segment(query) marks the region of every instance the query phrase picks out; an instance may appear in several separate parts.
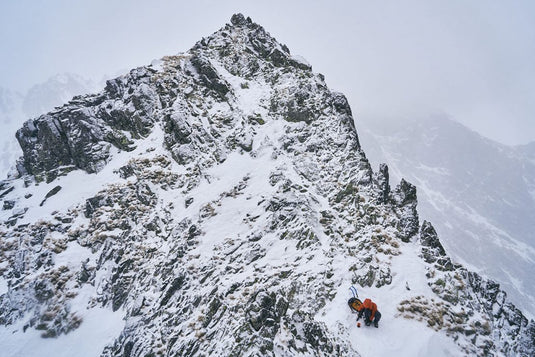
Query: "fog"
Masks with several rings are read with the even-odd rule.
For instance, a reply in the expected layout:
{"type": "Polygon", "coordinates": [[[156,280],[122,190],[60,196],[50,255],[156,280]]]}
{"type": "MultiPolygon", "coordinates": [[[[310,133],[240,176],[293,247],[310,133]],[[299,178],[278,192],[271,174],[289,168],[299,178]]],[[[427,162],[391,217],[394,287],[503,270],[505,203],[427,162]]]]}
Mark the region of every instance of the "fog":
{"type": "Polygon", "coordinates": [[[323,73],[330,87],[346,94],[352,106],[358,127],[360,117],[370,120],[397,119],[445,115],[492,139],[507,144],[523,144],[535,139],[535,3],[530,1],[505,2],[501,1],[278,1],[120,1],[98,0],[84,2],[62,1],[3,1],[0,5],[0,87],[22,92],[58,73],[69,72],[97,81],[137,66],[148,64],[153,59],[187,50],[196,42],[224,25],[233,13],[241,12],[263,26],[294,53],[303,56],[312,64],[314,71],[323,73]]]}

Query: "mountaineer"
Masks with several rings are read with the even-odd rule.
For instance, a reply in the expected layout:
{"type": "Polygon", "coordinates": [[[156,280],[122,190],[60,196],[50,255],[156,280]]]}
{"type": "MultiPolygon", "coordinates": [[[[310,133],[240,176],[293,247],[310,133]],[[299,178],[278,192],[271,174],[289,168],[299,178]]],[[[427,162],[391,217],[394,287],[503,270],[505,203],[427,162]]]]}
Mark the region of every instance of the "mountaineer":
{"type": "Polygon", "coordinates": [[[378,323],[381,317],[381,313],[377,309],[377,305],[373,301],[368,298],[364,300],[364,302],[357,298],[354,297],[349,299],[348,304],[352,311],[358,313],[357,322],[364,314],[364,320],[367,327],[373,322],[374,326],[378,329],[378,323]]]}

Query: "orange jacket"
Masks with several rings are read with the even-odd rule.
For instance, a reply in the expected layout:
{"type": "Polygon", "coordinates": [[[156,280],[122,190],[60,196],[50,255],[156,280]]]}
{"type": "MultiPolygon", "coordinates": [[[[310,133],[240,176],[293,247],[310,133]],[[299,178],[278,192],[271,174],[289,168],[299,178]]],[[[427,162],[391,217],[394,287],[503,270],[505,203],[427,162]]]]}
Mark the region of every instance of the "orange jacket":
{"type": "Polygon", "coordinates": [[[377,305],[368,298],[366,299],[365,299],[363,303],[359,306],[358,310],[359,312],[363,309],[370,309],[371,311],[371,313],[370,320],[373,321],[375,314],[377,310],[377,305]]]}

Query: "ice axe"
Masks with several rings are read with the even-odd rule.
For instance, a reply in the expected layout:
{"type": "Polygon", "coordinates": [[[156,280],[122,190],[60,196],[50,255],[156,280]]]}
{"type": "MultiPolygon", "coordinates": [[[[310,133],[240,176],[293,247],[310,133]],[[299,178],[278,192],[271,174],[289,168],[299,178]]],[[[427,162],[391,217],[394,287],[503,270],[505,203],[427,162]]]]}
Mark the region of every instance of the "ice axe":
{"type": "Polygon", "coordinates": [[[349,289],[352,294],[354,298],[358,299],[358,294],[357,289],[353,286],[352,285],[349,289]]]}

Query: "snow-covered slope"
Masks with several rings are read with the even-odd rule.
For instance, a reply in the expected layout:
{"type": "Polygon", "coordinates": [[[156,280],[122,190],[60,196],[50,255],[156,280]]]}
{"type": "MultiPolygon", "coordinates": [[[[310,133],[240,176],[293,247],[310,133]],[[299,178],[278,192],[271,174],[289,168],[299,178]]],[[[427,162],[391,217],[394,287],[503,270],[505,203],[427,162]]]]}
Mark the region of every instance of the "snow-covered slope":
{"type": "Polygon", "coordinates": [[[76,98],[59,109],[25,123],[17,135],[25,156],[18,163],[19,176],[1,183],[0,196],[3,201],[0,279],[0,340],[10,355],[40,356],[45,351],[54,351],[54,355],[72,355],[73,346],[90,346],[76,355],[129,356],[165,355],[178,356],[326,356],[443,355],[534,354],[535,325],[507,300],[499,286],[449,261],[430,223],[418,224],[415,187],[403,180],[391,191],[386,165],[374,174],[361,148],[346,97],[327,88],[322,75],[313,73],[310,65],[273,39],[262,27],[238,14],[224,28],[197,43],[191,50],[131,71],[128,75],[109,81],[103,93],[76,98]],[[383,315],[379,328],[358,328],[347,306],[350,285],[359,287],[360,295],[376,300],[383,315]],[[93,328],[99,319],[106,329],[93,328]]]}
{"type": "Polygon", "coordinates": [[[531,315],[535,316],[535,198],[535,161],[530,158],[530,146],[508,147],[484,138],[460,124],[441,117],[436,117],[428,120],[416,121],[362,121],[360,127],[360,135],[370,161],[375,163],[388,162],[393,179],[404,177],[416,185],[419,192],[419,214],[434,223],[446,249],[454,259],[468,265],[485,275],[499,281],[515,302],[531,315]]]}

